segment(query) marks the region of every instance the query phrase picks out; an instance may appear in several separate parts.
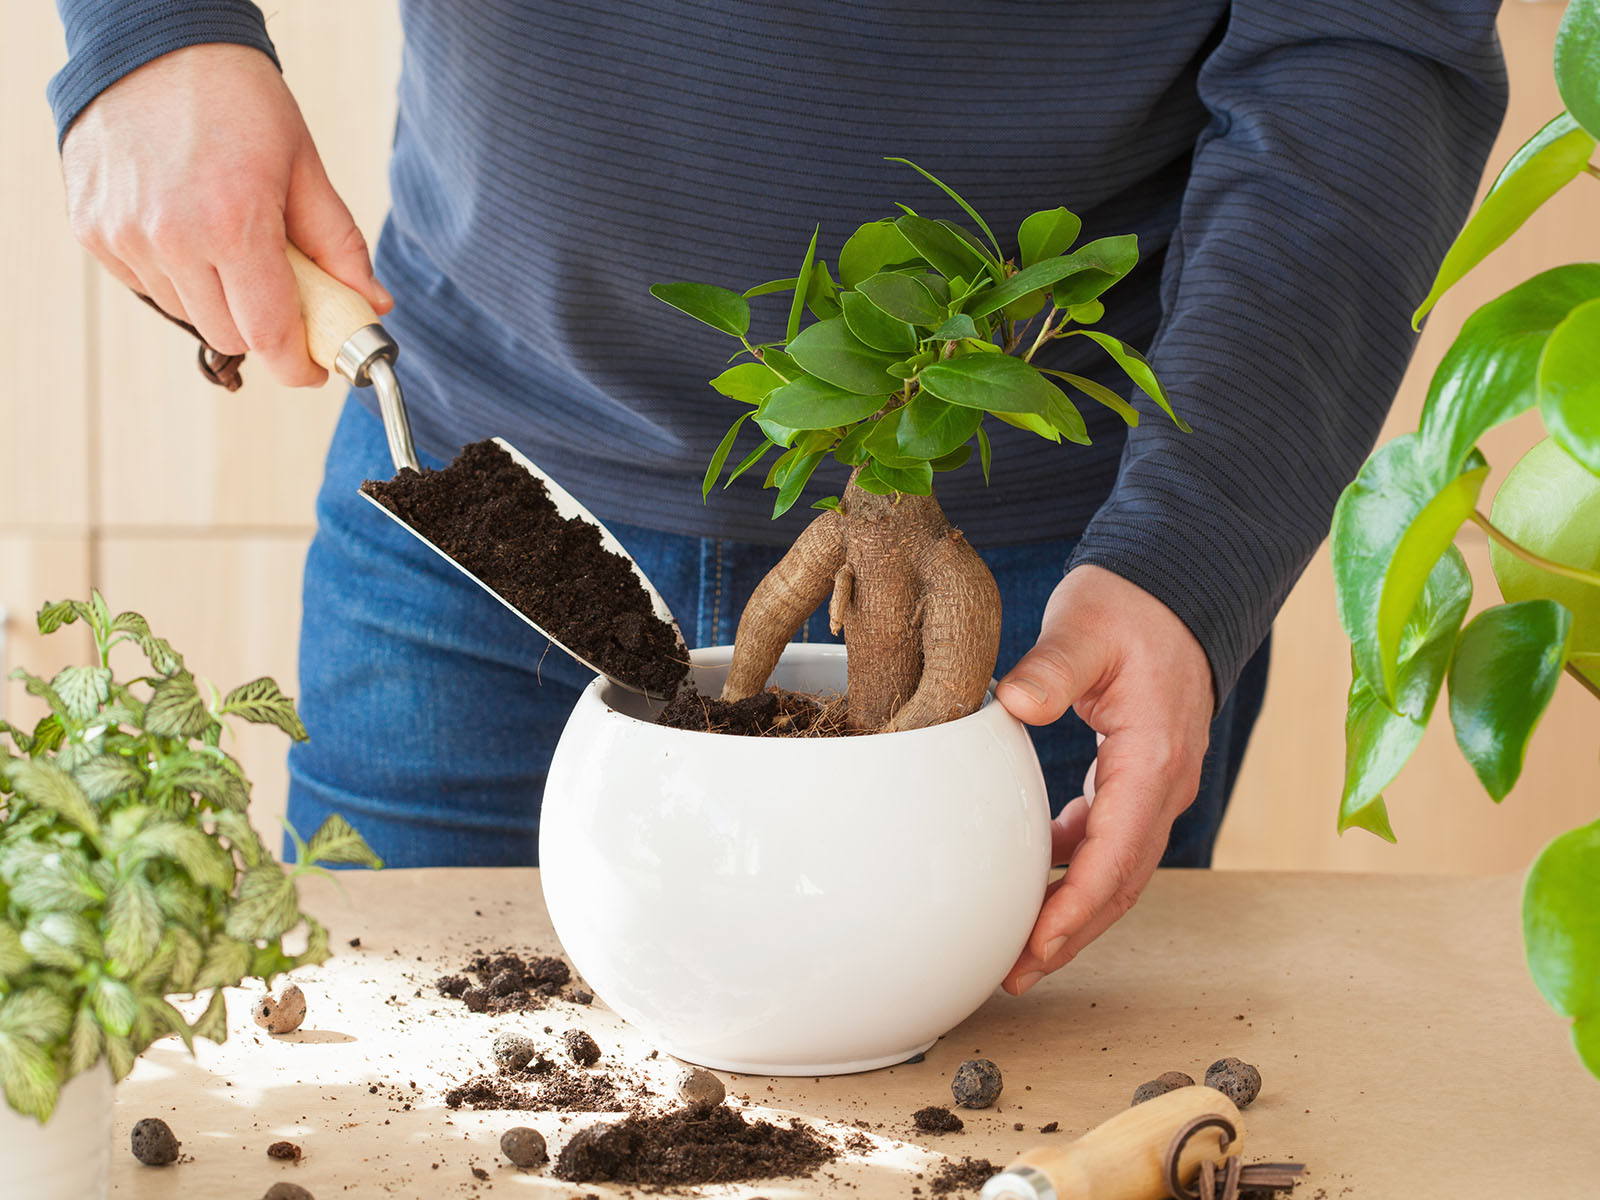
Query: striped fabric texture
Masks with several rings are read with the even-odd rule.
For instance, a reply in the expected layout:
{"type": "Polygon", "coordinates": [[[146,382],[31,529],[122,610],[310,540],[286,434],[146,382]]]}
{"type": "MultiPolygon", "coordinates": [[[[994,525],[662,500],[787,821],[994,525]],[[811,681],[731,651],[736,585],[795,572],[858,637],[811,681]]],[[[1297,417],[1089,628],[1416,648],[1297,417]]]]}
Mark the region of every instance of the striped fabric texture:
{"type": "MultiPolygon", "coordinates": [[[[420,447],[441,457],[482,436],[505,435],[605,518],[690,533],[783,543],[809,518],[803,507],[772,523],[770,496],[749,476],[702,506],[698,484],[712,449],[741,408],[705,386],[738,344],[653,300],[649,284],[689,278],[741,289],[796,272],[814,226],[827,261],[860,222],[895,215],[898,200],[927,215],[965,219],[949,200],[890,155],[911,158],[967,196],[1013,255],[1016,226],[1032,211],[1064,204],[1084,217],[1083,239],[1136,232],[1142,263],[1107,295],[1103,329],[1145,350],[1194,432],[1182,435],[1136,392],[1142,423],[1129,433],[1103,409],[1087,413],[1094,446],[1053,445],[995,422],[993,485],[974,466],[938,479],[940,502],[978,547],[1083,535],[1074,561],[1110,568],[1157,595],[1186,622],[1209,653],[1218,697],[1226,694],[1326,530],[1335,499],[1373,444],[1415,343],[1407,320],[1468,208],[1505,105],[1493,0],[795,0],[781,4],[724,0],[404,0],[405,51],[391,171],[392,209],[377,247],[377,271],[399,302],[389,318],[420,447]]],[[[270,47],[258,12],[227,0],[61,0],[70,61],[50,87],[59,127],[136,62],[202,39],[270,47]]],[[[1095,344],[1074,337],[1035,360],[1130,390],[1095,344]]],[[[780,338],[788,302],[778,295],[754,301],[753,340],[780,338]]],[[[807,495],[837,493],[843,469],[816,475],[807,495]]]]}

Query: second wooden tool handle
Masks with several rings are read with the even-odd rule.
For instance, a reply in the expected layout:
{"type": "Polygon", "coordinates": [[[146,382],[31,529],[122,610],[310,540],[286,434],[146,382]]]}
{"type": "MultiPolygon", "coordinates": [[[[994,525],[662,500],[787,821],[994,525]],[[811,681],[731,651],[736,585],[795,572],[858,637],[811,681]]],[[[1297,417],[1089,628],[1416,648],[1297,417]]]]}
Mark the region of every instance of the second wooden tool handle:
{"type": "Polygon", "coordinates": [[[353,333],[362,328],[379,323],[379,317],[365,298],[326,272],[292,244],[285,249],[296,280],[306,332],[308,352],[317,365],[336,372],[339,350],[353,333]]]}
{"type": "MultiPolygon", "coordinates": [[[[1213,1088],[1198,1085],[1177,1089],[1129,1108],[1068,1145],[1033,1150],[1018,1160],[1044,1172],[1053,1182],[1059,1200],[1158,1200],[1169,1195],[1163,1177],[1164,1162],[1174,1134],[1191,1119],[1213,1113],[1227,1118],[1239,1134],[1227,1146],[1226,1155],[1239,1154],[1245,1136],[1238,1109],[1228,1097],[1213,1088]]],[[[1193,1180],[1203,1159],[1218,1161],[1223,1157],[1217,1128],[1207,1128],[1190,1138],[1180,1159],[1180,1178],[1186,1183],[1193,1180]]]]}

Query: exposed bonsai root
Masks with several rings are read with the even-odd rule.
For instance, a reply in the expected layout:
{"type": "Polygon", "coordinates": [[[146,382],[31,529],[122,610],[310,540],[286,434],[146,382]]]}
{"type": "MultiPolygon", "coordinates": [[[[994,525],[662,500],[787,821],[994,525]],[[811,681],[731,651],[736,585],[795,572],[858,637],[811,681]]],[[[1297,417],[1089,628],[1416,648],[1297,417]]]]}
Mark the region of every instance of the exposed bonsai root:
{"type": "Polygon", "coordinates": [[[967,715],[981,704],[997,658],[1001,601],[990,571],[930,496],[879,497],[860,490],[852,479],[837,511],[829,511],[812,523],[758,587],[741,617],[723,699],[736,702],[758,693],[801,624],[829,595],[830,626],[844,635],[848,651],[848,725],[854,731],[891,731],[924,727],[967,715]]]}

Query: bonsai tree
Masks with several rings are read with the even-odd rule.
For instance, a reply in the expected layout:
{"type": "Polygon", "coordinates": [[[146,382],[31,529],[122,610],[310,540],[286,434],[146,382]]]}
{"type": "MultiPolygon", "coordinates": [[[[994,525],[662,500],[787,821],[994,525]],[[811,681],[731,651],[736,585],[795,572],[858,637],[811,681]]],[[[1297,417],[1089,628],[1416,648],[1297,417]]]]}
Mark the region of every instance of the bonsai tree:
{"type": "MultiPolygon", "coordinates": [[[[1445,681],[1457,744],[1494,801],[1503,799],[1520,775],[1528,741],[1564,673],[1600,701],[1600,263],[1575,263],[1544,271],[1484,305],[1466,320],[1432,380],[1418,428],[1378,448],[1340,499],[1331,532],[1339,617],[1352,642],[1353,678],[1348,700],[1346,772],[1338,828],[1360,827],[1394,841],[1382,794],[1418,744],[1445,681]],[[1522,456],[1486,507],[1482,493],[1489,465],[1475,443],[1490,427],[1537,407],[1548,435],[1522,456]],[[1504,602],[1465,621],[1474,583],[1452,539],[1469,522],[1491,538],[1491,566],[1504,602]]],[[[1581,175],[1600,178],[1592,159],[1600,133],[1600,0],[1573,0],[1556,42],[1555,74],[1566,109],[1515,153],[1451,248],[1413,322],[1419,322],[1440,296],[1521,225],[1547,198],[1581,175]]],[[[1576,1050],[1591,1073],[1600,1074],[1600,830],[1600,819],[1555,838],[1538,856],[1527,877],[1523,901],[1525,942],[1532,975],[1553,1008],[1572,1019],[1576,1050]]]]}
{"type": "Polygon", "coordinates": [[[247,820],[250,786],[238,763],[220,747],[227,717],[275,725],[299,741],[307,736],[291,701],[270,678],[256,679],[222,695],[204,695],[180,655],[135,612],[112,615],[97,591],[89,600],[46,604],[37,619],[44,634],[82,619],[94,634],[98,661],[68,667],[49,680],[19,670],[16,674],[51,710],[29,733],[0,721],[10,744],[0,769],[0,1085],[12,1110],[46,1120],[65,1081],[105,1059],[119,1081],[150,1042],[167,1034],[223,1042],[227,1030],[224,988],[328,958],[328,932],[300,910],[296,880],[323,862],[382,866],[363,839],[340,817],[330,816],[307,844],[294,837],[300,862],[288,871],[278,863],[247,820]],[[150,672],[125,682],[113,677],[110,651],[125,642],[144,652],[150,672]],[[191,1022],[168,997],[209,992],[207,1005],[191,1022]],[[304,949],[286,949],[285,935],[304,927],[304,949]]]}
{"type": "Polygon", "coordinates": [[[1053,378],[1136,425],[1139,413],[1122,397],[1094,380],[1033,365],[1034,354],[1051,341],[1074,336],[1092,340],[1182,428],[1150,366],[1136,350],[1092,327],[1104,314],[1101,296],[1138,262],[1134,235],[1100,238],[1073,249],[1082,222],[1065,207],[1036,212],[1022,222],[1010,257],[980,215],[950,187],[905,159],[890,159],[911,166],[948,195],[974,221],[981,238],[952,221],[928,218],[901,204],[902,215],[861,225],[837,252],[837,282],[817,253],[815,230],[797,275],[739,291],[692,281],[653,285],[652,295],[739,341],[738,362],[709,382],[719,393],[750,407],[732,423],[705,472],[703,496],[722,474],[745,425],[753,422],[761,440],[728,470],[724,488],[778,449],[764,482],[777,490],[774,518],[794,505],[817,466],[829,456],[853,469],[842,495],[816,501],[822,511],[758,587],[741,615],[723,698],[736,701],[758,693],[799,626],[826,599],[833,632],[843,632],[848,657],[847,724],[857,731],[890,731],[922,727],[961,717],[979,707],[995,667],[1000,629],[999,593],[987,566],[946,518],[933,494],[933,475],[965,465],[975,446],[987,482],[992,452],[983,424],[989,416],[1052,441],[1089,442],[1083,415],[1053,378]],[[781,341],[750,342],[751,297],[789,293],[788,321],[781,341]]]}

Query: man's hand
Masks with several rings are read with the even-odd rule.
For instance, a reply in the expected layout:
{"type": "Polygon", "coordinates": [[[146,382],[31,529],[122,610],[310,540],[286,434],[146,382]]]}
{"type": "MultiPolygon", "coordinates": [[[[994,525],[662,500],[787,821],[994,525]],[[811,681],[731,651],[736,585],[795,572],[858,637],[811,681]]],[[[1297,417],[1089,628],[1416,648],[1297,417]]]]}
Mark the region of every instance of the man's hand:
{"type": "Polygon", "coordinates": [[[193,324],[212,347],[224,353],[256,352],[285,385],[316,385],[327,377],[308,357],[295,283],[283,249],[289,239],[327,271],[366,297],[381,314],[393,303],[373,276],[366,243],[328,179],[295,101],[271,60],[256,49],[228,44],[202,44],[174,51],[137,68],[98,96],[72,125],[61,150],[73,234],[119,281],[153,298],[164,310],[193,324]]]}
{"type": "Polygon", "coordinates": [[[1172,822],[1195,798],[1213,710],[1212,674],[1204,651],[1181,619],[1148,592],[1101,567],[1081,566],[1068,573],[1047,604],[1037,644],[998,685],[996,696],[1011,713],[1029,724],[1049,724],[1071,708],[1102,737],[1091,787],[1067,805],[1052,827],[1053,863],[1071,862],[1064,877],[1051,885],[1028,943],[1003,985],[1019,995],[1068,961],[1132,907],[1161,858],[1172,822]]]}

